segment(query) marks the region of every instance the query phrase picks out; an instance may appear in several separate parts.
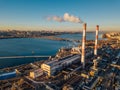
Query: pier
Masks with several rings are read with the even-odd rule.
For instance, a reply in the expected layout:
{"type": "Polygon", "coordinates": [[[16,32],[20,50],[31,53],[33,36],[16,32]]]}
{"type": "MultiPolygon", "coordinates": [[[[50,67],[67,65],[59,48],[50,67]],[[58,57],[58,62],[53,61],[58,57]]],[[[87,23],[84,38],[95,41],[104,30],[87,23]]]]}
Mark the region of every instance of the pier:
{"type": "Polygon", "coordinates": [[[10,56],[0,57],[0,59],[8,59],[21,58],[34,58],[47,57],[51,57],[49,56],[44,55],[42,56],[10,56]]]}

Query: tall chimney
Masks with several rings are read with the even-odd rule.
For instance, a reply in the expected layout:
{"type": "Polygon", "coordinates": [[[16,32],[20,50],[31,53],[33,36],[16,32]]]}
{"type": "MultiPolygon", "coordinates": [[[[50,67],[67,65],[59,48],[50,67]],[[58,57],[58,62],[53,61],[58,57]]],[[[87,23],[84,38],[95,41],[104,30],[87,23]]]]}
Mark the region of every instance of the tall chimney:
{"type": "Polygon", "coordinates": [[[95,44],[94,55],[97,55],[98,41],[98,35],[99,29],[99,25],[96,25],[96,31],[95,44]]]}
{"type": "Polygon", "coordinates": [[[83,25],[83,32],[82,45],[82,52],[81,59],[82,67],[85,68],[85,48],[86,36],[86,28],[87,24],[85,22],[83,25]]]}

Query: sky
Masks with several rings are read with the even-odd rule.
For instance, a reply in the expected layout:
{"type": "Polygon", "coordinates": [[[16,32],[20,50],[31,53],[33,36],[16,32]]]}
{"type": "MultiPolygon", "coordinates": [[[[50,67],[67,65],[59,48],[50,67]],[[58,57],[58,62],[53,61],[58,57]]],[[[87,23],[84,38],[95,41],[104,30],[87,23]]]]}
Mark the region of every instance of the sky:
{"type": "Polygon", "coordinates": [[[7,29],[14,30],[45,30],[64,31],[77,31],[82,30],[82,27],[83,23],[87,23],[87,30],[91,31],[94,30],[95,30],[95,26],[98,24],[99,25],[101,30],[104,31],[119,31],[120,29],[120,0],[0,0],[0,30],[9,30],[7,29]],[[76,22],[73,20],[79,20],[83,22],[76,22]],[[64,17],[67,13],[68,17],[64,18],[64,17]]]}

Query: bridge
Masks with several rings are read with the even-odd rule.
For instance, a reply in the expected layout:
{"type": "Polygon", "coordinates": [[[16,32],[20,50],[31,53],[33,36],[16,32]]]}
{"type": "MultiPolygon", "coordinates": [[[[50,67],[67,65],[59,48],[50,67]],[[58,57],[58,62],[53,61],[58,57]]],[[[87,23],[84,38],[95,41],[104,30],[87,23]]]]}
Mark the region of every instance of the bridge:
{"type": "Polygon", "coordinates": [[[41,56],[37,56],[33,55],[35,56],[10,56],[0,57],[0,59],[8,59],[21,58],[34,58],[47,57],[51,57],[46,55],[45,57],[45,55],[41,56]]]}

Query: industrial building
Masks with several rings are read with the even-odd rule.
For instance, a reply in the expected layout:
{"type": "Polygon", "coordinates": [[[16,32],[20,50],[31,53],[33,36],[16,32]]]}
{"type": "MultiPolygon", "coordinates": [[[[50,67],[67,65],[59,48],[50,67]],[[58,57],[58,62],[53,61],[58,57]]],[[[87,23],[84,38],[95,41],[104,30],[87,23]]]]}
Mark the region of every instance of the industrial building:
{"type": "Polygon", "coordinates": [[[73,47],[71,50],[71,54],[81,54],[81,47],[73,47]]]}
{"type": "Polygon", "coordinates": [[[36,69],[38,70],[34,70],[30,72],[30,77],[34,79],[42,75],[43,75],[43,70],[41,69],[36,69]]]}
{"type": "Polygon", "coordinates": [[[12,71],[14,72],[8,72],[0,74],[0,80],[10,79],[11,78],[16,77],[16,71],[12,71]]]}
{"type": "Polygon", "coordinates": [[[42,64],[41,67],[47,74],[49,76],[55,75],[56,73],[60,71],[65,67],[72,64],[72,63],[76,62],[80,59],[80,55],[69,55],[61,59],[51,60],[53,61],[48,61],[42,64]]]}
{"type": "Polygon", "coordinates": [[[99,81],[100,79],[100,77],[94,77],[88,81],[86,81],[86,83],[83,87],[84,90],[93,90],[93,89],[99,81]]]}

